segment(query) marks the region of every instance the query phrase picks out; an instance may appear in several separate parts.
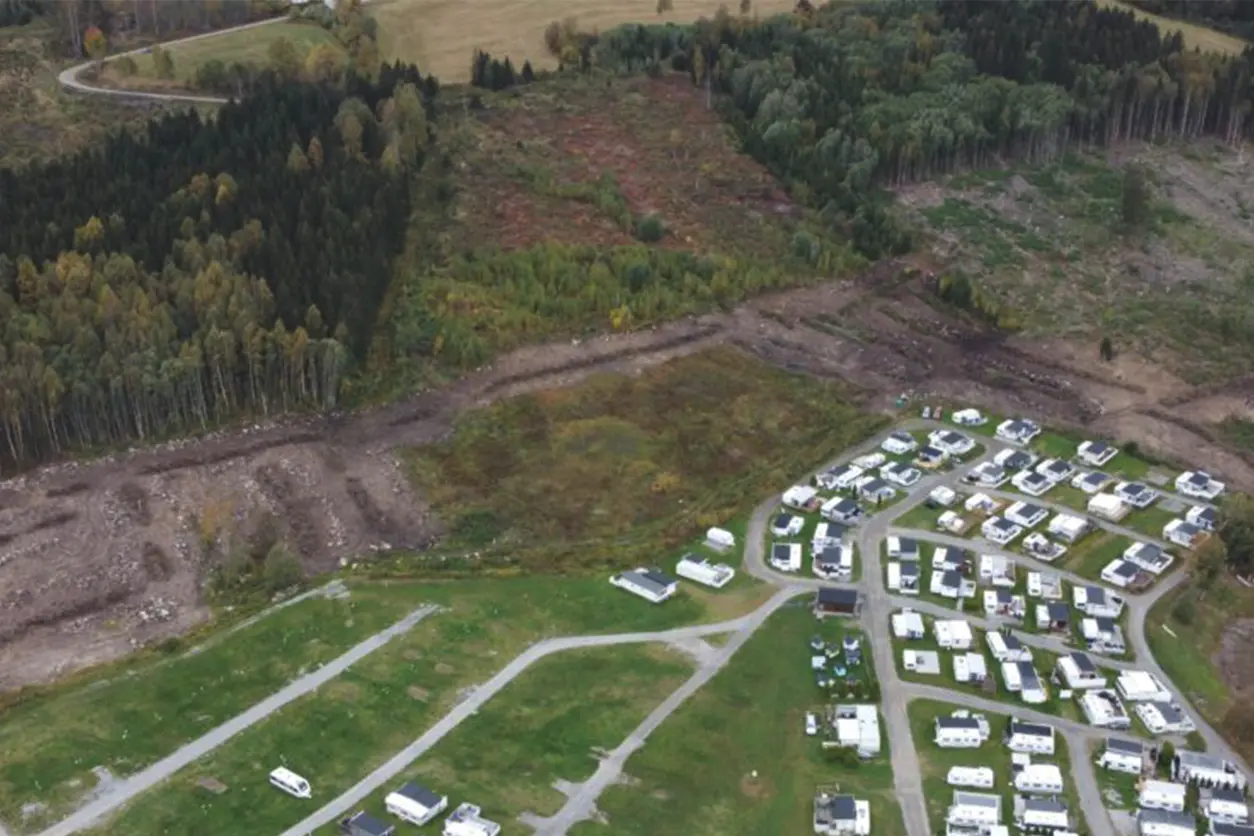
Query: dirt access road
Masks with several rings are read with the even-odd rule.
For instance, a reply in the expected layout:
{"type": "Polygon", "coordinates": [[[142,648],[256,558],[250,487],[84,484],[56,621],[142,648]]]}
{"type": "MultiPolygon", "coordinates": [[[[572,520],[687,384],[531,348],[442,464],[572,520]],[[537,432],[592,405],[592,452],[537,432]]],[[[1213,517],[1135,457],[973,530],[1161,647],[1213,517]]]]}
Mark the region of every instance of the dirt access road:
{"type": "Polygon", "coordinates": [[[521,349],[453,384],[374,410],[235,429],[88,462],[52,466],[0,483],[0,691],[47,680],[79,668],[120,657],[136,647],[182,633],[209,616],[199,594],[205,568],[199,544],[202,530],[244,521],[262,509],[274,515],[310,573],[329,571],[348,558],[390,547],[423,548],[441,531],[401,469],[395,449],[439,441],[461,412],[517,393],[572,384],[595,371],[628,373],[718,344],[732,344],[786,369],[850,381],[863,390],[868,407],[889,409],[894,396],[905,391],[932,401],[948,399],[1137,440],[1153,452],[1209,468],[1236,486],[1254,487],[1254,466],[1189,427],[1191,393],[1178,386],[1147,385],[1137,380],[1158,381],[1153,369],[1124,365],[1112,372],[1065,347],[1037,345],[978,331],[931,306],[918,279],[899,281],[902,263],[882,262],[858,278],[761,298],[732,311],[676,322],[650,330],[521,349]]]}

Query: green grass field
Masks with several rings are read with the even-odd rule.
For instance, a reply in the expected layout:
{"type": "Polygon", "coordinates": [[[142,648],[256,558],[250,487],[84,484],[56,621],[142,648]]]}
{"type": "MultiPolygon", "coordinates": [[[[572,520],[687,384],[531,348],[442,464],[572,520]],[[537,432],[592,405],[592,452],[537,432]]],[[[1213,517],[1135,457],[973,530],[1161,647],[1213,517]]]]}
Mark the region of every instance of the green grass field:
{"type": "Polygon", "coordinates": [[[642,376],[599,375],[575,387],[520,396],[464,416],[449,443],[409,451],[411,475],[450,529],[449,545],[481,552],[480,564],[548,570],[651,564],[703,534],[707,528],[743,516],[764,496],[808,475],[810,470],[880,428],[885,419],[857,411],[846,388],[779,371],[737,351],[718,349],[675,360],[642,376]]]}
{"type": "MultiPolygon", "coordinates": [[[[583,781],[595,771],[598,753],[613,750],[646,716],[684,681],[692,671],[691,660],[661,646],[653,645],[576,651],[547,659],[533,667],[394,781],[415,780],[448,795],[451,805],[467,799],[481,806],[486,816],[508,827],[524,811],[546,816],[557,813],[566,798],[552,786],[554,780],[583,781]]],[[[386,789],[364,803],[364,808],[382,811],[386,789]]],[[[317,831],[328,835],[340,832],[335,825],[317,831]]]]}
{"type": "Polygon", "coordinates": [[[661,836],[703,834],[726,836],[758,836],[810,832],[815,788],[837,782],[843,791],[871,801],[873,833],[891,836],[905,834],[886,756],[851,769],[827,763],[816,740],[803,735],[803,714],[823,704],[808,667],[808,641],[817,631],[834,640],[842,627],[830,621],[819,626],[805,608],[786,608],[774,615],[716,677],[673,715],[625,765],[632,784],[611,787],[597,803],[609,823],[583,822],[570,832],[579,836],[661,836]]]}
{"type": "Polygon", "coordinates": [[[1062,567],[1083,577],[1098,580],[1103,568],[1113,560],[1121,555],[1133,543],[1129,538],[1104,531],[1098,531],[1085,537],[1069,549],[1062,559],[1062,567]]]}
{"type": "MultiPolygon", "coordinates": [[[[95,783],[89,769],[101,765],[116,774],[128,774],[156,760],[274,692],[298,674],[333,659],[358,642],[398,620],[423,601],[423,589],[400,595],[381,589],[357,589],[348,601],[312,600],[293,605],[217,641],[195,655],[175,656],[117,668],[113,679],[57,691],[6,712],[0,731],[0,821],[21,822],[20,807],[27,802],[43,803],[50,814],[60,810],[95,783]]],[[[31,828],[43,822],[44,816],[27,817],[31,828]]]]}
{"type": "MultiPolygon", "coordinates": [[[[197,70],[207,61],[218,59],[228,66],[235,63],[264,67],[269,64],[268,51],[272,43],[282,38],[290,40],[302,59],[317,45],[338,43],[331,32],[311,23],[284,21],[199,39],[170,47],[169,51],[174,63],[175,82],[186,84],[195,78],[197,70]]],[[[137,80],[150,83],[158,81],[151,55],[143,53],[132,56],[138,69],[136,78],[128,79],[110,70],[107,64],[105,72],[111,79],[125,86],[137,80]]]]}
{"type": "MultiPolygon", "coordinates": [[[[169,783],[141,797],[102,832],[161,833],[229,832],[229,823],[245,813],[255,822],[280,828],[297,820],[304,809],[286,796],[269,792],[264,779],[275,758],[317,775],[321,788],[344,787],[412,738],[453,703],[459,689],[488,677],[530,643],[545,636],[668,628],[708,617],[700,599],[683,594],[657,608],[610,586],[603,578],[573,579],[527,578],[486,582],[368,584],[354,586],[353,635],[357,641],[394,619],[362,614],[368,608],[406,612],[419,602],[433,602],[448,607],[366,658],[319,691],[299,699],[175,776],[169,783]],[[198,779],[212,775],[233,788],[219,797],[197,788],[198,779]]],[[[283,617],[305,605],[298,605],[259,625],[251,643],[231,637],[187,662],[215,666],[208,669],[164,666],[119,682],[117,692],[88,687],[78,699],[32,704],[29,718],[16,710],[3,732],[6,751],[20,753],[3,765],[4,821],[19,821],[19,806],[35,800],[50,805],[42,816],[25,819],[30,830],[45,822],[93,783],[87,771],[99,763],[123,774],[157,758],[277,690],[296,672],[295,650],[310,641],[283,617]],[[214,676],[220,670],[248,669],[252,664],[267,673],[255,681],[214,676]],[[74,733],[67,720],[70,711],[81,712],[83,727],[74,733]],[[108,736],[93,734],[96,728],[109,730],[108,736]]],[[[346,629],[347,617],[318,610],[303,617],[332,636],[346,629]]],[[[322,650],[316,658],[323,662],[340,651],[322,650]]]]}
{"type": "Polygon", "coordinates": [[[1158,506],[1152,506],[1146,509],[1134,510],[1122,521],[1122,525],[1157,539],[1162,539],[1164,526],[1179,515],[1158,506]]]}

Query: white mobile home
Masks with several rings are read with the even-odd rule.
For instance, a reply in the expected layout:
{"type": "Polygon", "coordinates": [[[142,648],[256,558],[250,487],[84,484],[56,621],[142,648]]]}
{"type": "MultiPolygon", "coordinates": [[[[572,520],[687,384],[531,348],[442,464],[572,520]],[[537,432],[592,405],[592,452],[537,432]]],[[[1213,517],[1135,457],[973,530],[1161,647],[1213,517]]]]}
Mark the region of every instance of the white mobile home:
{"type": "Polygon", "coordinates": [[[935,727],[934,744],[941,748],[978,748],[988,739],[989,731],[986,723],[981,723],[978,717],[968,715],[966,716],[940,716],[935,719],[935,727]]]}
{"type": "Polygon", "coordinates": [[[1070,819],[1068,809],[1063,803],[1055,798],[1026,798],[1021,796],[1016,798],[1015,807],[1015,823],[1024,831],[1067,831],[1070,827],[1070,819]]]}
{"type": "Polygon", "coordinates": [[[1072,690],[1080,690],[1100,688],[1104,688],[1107,683],[1105,677],[1101,675],[1097,667],[1086,654],[1079,652],[1073,652],[1058,658],[1055,669],[1055,679],[1065,688],[1072,690]]]}
{"type": "Polygon", "coordinates": [[[1142,774],[1148,766],[1146,747],[1143,742],[1111,737],[1106,739],[1105,748],[1098,761],[1098,765],[1106,769],[1127,774],[1138,775],[1142,774]]]}
{"type": "Polygon", "coordinates": [[[970,650],[973,640],[973,634],[969,623],[964,620],[937,620],[933,627],[938,645],[942,648],[954,650],[970,650]]]}
{"type": "Polygon", "coordinates": [[[1001,824],[1001,796],[995,794],[955,791],[953,797],[953,801],[947,812],[946,823],[952,827],[987,829],[1001,824]]]}
{"type": "Polygon", "coordinates": [[[446,809],[448,804],[448,799],[417,784],[409,782],[385,796],[385,807],[388,813],[410,824],[423,826],[446,809]]]}
{"type": "Polygon", "coordinates": [[[716,564],[692,554],[684,556],[678,563],[676,567],[676,572],[681,578],[685,578],[715,589],[720,589],[724,587],[734,579],[736,573],[734,569],[724,564],[716,564]]]}
{"type": "Polygon", "coordinates": [[[1218,787],[1227,787],[1244,790],[1247,784],[1247,778],[1236,766],[1220,758],[1207,754],[1188,751],[1177,750],[1172,766],[1172,776],[1174,780],[1186,783],[1196,783],[1200,786],[1213,788],[1218,787]]]}
{"type": "Polygon", "coordinates": [[[995,784],[995,773],[990,767],[974,767],[952,766],[947,775],[947,782],[950,786],[983,789],[992,789],[995,784]]]}
{"type": "Polygon", "coordinates": [[[1011,634],[997,631],[990,631],[985,634],[986,642],[995,660],[1003,663],[1007,662],[1030,661],[1032,657],[1030,648],[1024,646],[1019,639],[1011,634]]]}
{"type": "Polygon", "coordinates": [[[1171,700],[1171,694],[1159,680],[1152,674],[1145,671],[1121,671],[1116,680],[1116,686],[1121,696],[1126,700],[1131,702],[1146,701],[1162,702],[1171,700]]]}
{"type": "Polygon", "coordinates": [[[1146,780],[1141,785],[1138,797],[1138,805],[1143,808],[1180,812],[1184,810],[1186,794],[1186,785],[1158,780],[1146,780]]]}
{"type": "Polygon", "coordinates": [[[1015,774],[1013,784],[1016,790],[1023,793],[1036,794],[1054,794],[1063,792],[1064,786],[1062,772],[1056,764],[1030,764],[1022,768],[1015,774]]]}
{"type": "Polygon", "coordinates": [[[734,535],[728,531],[717,527],[713,527],[707,530],[705,544],[713,550],[721,552],[727,552],[734,548],[736,543],[734,535]]]}
{"type": "Polygon", "coordinates": [[[1203,812],[1212,823],[1241,824],[1247,823],[1250,817],[1249,810],[1243,791],[1229,788],[1214,788],[1207,793],[1202,806],[1203,812]]]}
{"type": "Polygon", "coordinates": [[[443,832],[444,836],[497,836],[502,831],[499,823],[483,818],[481,807],[464,801],[445,820],[443,832]]]}
{"type": "Polygon", "coordinates": [[[1055,751],[1054,727],[1042,724],[1026,723],[1012,718],[1008,725],[1005,742],[1007,748],[1014,752],[1033,754],[1053,755],[1055,751]]]}
{"type": "Polygon", "coordinates": [[[1143,809],[1138,812],[1137,817],[1138,828],[1140,836],[1196,836],[1196,822],[1194,816],[1190,813],[1148,809],[1143,809]]]}
{"type": "Polygon", "coordinates": [[[1077,701],[1089,724],[1099,728],[1121,731],[1131,729],[1131,719],[1116,692],[1110,689],[1095,689],[1084,691],[1077,701]]]}
{"type": "Polygon", "coordinates": [[[671,597],[677,590],[678,582],[674,579],[656,569],[642,567],[635,570],[611,576],[610,584],[632,593],[653,603],[661,603],[671,597]]]}
{"type": "Polygon", "coordinates": [[[984,656],[980,653],[969,652],[955,654],[953,658],[954,678],[957,683],[982,683],[988,676],[987,664],[984,656]]]}

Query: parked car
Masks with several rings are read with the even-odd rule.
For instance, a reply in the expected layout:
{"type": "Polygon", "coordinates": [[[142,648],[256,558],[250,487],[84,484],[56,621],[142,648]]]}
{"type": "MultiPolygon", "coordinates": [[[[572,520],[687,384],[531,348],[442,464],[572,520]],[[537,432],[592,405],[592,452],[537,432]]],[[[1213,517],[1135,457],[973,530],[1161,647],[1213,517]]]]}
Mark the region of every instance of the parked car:
{"type": "Polygon", "coordinates": [[[815,713],[811,712],[807,712],[805,716],[805,731],[807,736],[815,736],[818,732],[818,719],[815,713]]]}

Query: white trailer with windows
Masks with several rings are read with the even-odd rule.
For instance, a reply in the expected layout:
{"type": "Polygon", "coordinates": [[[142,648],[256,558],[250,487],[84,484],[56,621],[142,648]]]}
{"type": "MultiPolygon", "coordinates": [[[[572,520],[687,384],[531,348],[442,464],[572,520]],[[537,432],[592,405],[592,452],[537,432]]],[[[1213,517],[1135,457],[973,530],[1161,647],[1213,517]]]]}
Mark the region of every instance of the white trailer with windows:
{"type": "Polygon", "coordinates": [[[305,778],[284,767],[278,767],[269,774],[269,781],[271,785],[297,798],[308,799],[312,797],[310,784],[305,778]]]}
{"type": "Polygon", "coordinates": [[[388,813],[408,823],[418,826],[424,825],[433,819],[447,808],[448,799],[417,784],[410,782],[388,794],[385,799],[385,807],[388,813]]]}
{"type": "Polygon", "coordinates": [[[986,789],[995,787],[995,773],[990,767],[976,767],[954,766],[949,769],[947,777],[947,783],[954,787],[981,788],[986,789]]]}

